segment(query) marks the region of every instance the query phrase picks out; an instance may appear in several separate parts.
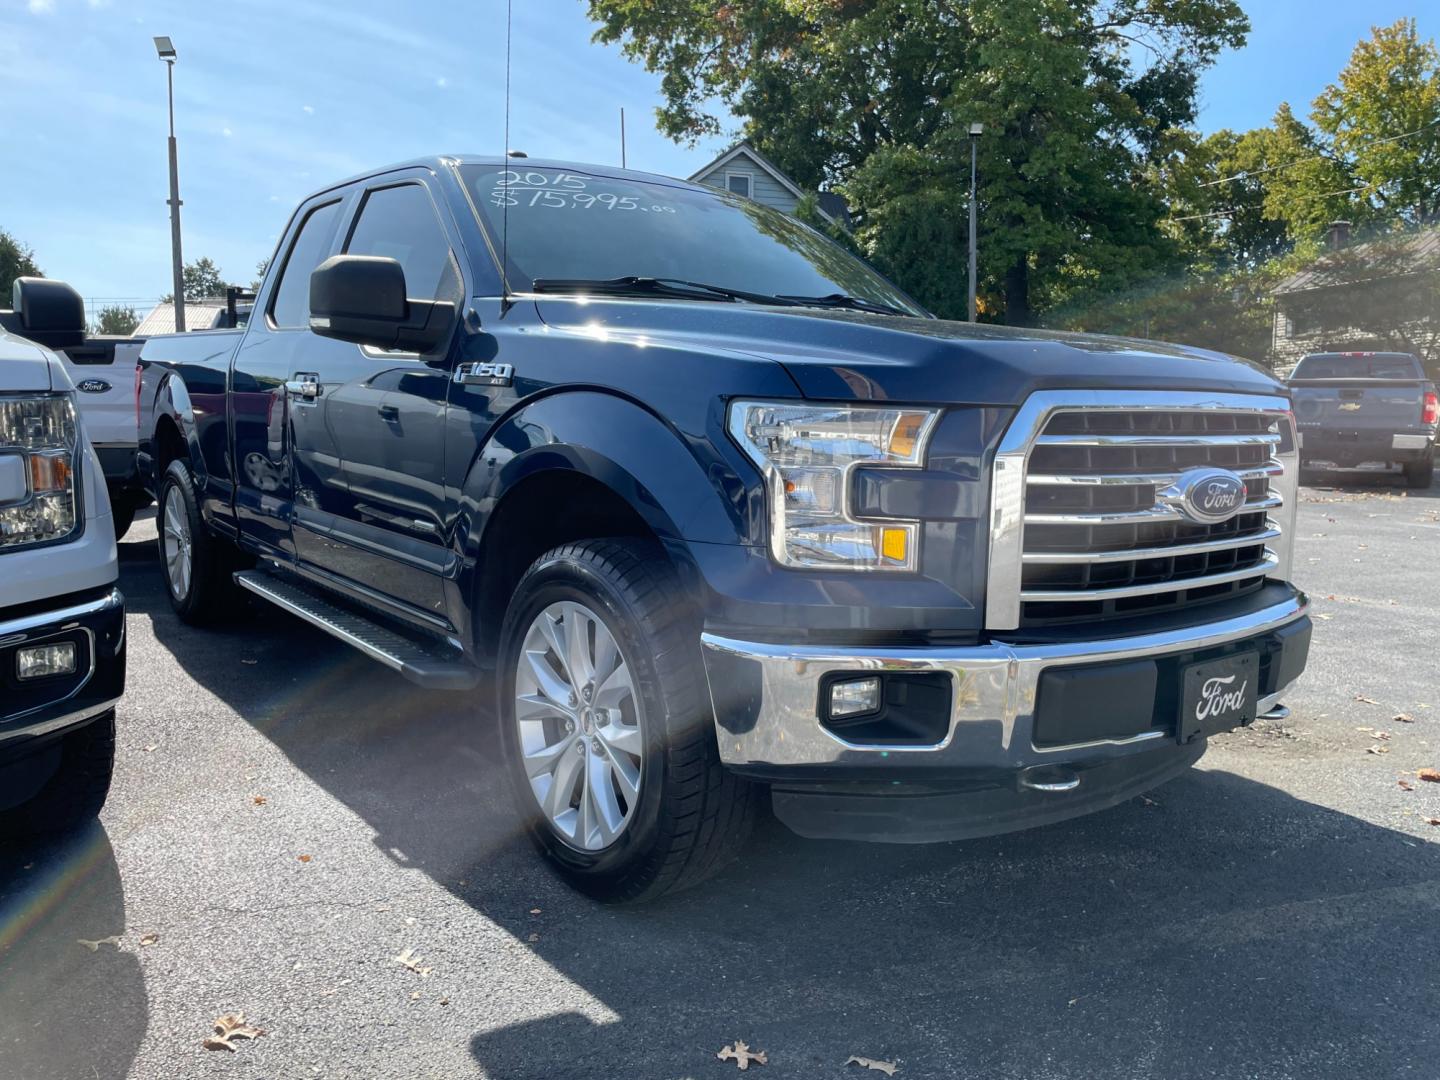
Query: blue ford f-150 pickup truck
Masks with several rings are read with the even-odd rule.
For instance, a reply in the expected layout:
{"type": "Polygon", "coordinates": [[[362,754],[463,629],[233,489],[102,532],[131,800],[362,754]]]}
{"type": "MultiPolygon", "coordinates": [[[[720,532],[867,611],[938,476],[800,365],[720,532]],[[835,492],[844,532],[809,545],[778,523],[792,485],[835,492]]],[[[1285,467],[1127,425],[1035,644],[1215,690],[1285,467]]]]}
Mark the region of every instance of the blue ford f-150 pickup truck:
{"type": "Polygon", "coordinates": [[[640,899],[701,880],[737,849],[767,792],[777,816],[804,836],[919,842],[999,833],[1107,807],[1178,774],[1202,755],[1208,737],[1265,715],[1304,668],[1311,630],[1306,599],[1289,581],[1298,463],[1290,402],[1273,378],[1246,363],[1160,344],[939,321],[858,260],[792,219],[734,195],[656,176],[601,167],[496,158],[436,158],[379,171],[324,189],[302,202],[285,231],[247,329],[150,339],[141,354],[139,463],[160,504],[160,548],[174,610],[193,623],[222,616],[237,585],[299,615],[426,687],[484,688],[516,794],[539,846],[576,886],[607,899],[640,899]]]}

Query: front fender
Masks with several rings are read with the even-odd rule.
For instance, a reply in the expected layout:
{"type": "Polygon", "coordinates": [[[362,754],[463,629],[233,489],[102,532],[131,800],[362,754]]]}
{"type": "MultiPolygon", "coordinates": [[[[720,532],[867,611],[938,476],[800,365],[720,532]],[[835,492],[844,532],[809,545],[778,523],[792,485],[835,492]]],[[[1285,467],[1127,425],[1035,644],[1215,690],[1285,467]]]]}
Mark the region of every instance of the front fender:
{"type": "Polygon", "coordinates": [[[651,411],[626,398],[593,390],[556,393],[529,403],[503,419],[491,433],[471,464],[462,492],[460,529],[466,540],[478,539],[492,510],[512,487],[537,472],[553,469],[577,471],[607,486],[625,500],[661,539],[726,544],[756,544],[746,487],[706,433],[685,435],[651,411]]]}

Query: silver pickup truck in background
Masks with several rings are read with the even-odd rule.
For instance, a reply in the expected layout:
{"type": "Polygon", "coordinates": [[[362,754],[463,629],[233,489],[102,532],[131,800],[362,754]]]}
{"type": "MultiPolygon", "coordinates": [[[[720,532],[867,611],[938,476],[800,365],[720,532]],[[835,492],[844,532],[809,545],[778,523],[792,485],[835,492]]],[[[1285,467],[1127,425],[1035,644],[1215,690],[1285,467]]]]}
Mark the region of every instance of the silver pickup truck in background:
{"type": "Polygon", "coordinates": [[[1288,381],[1300,440],[1302,472],[1312,470],[1317,462],[1350,469],[1369,463],[1400,466],[1409,488],[1429,488],[1433,481],[1437,421],[1440,417],[1440,400],[1420,361],[1412,354],[1375,352],[1315,353],[1302,358],[1288,381]]]}

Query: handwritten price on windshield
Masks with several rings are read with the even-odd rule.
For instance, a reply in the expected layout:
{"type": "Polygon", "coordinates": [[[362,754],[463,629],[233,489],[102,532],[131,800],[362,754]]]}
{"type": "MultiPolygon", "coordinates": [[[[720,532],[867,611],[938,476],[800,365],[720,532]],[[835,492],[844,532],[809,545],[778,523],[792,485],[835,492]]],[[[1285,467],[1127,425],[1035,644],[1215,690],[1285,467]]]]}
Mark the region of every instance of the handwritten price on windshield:
{"type": "Polygon", "coordinates": [[[496,187],[489,195],[490,204],[498,207],[521,206],[560,208],[591,208],[600,207],[605,209],[665,213],[676,213],[675,207],[642,202],[637,196],[621,196],[611,193],[595,193],[547,188],[537,189],[526,185],[513,187],[496,187]]]}

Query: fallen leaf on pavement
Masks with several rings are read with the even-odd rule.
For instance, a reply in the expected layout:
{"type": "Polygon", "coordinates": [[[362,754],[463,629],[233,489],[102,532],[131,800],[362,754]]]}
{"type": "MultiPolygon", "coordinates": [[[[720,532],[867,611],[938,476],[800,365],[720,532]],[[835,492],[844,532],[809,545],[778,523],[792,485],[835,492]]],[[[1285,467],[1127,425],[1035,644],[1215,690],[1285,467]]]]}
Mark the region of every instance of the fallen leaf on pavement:
{"type": "Polygon", "coordinates": [[[142,937],[139,942],[140,946],[145,947],[152,946],[158,943],[161,936],[157,933],[151,933],[142,937]]]}
{"type": "Polygon", "coordinates": [[[1432,818],[1426,818],[1426,824],[1433,826],[1440,826],[1440,818],[1432,818]]]}
{"type": "Polygon", "coordinates": [[[265,1034],[264,1030],[246,1024],[242,1013],[224,1015],[215,1019],[214,1024],[215,1033],[201,1041],[206,1050],[226,1050],[232,1052],[236,1050],[233,1039],[255,1039],[265,1034]]]}
{"type": "Polygon", "coordinates": [[[438,1004],[442,1006],[448,1006],[450,1002],[448,997],[443,997],[439,1000],[438,1004]]]}
{"type": "Polygon", "coordinates": [[[1333,618],[1333,615],[1324,613],[1316,613],[1314,617],[1321,620],[1329,620],[1333,618]]]}
{"type": "Polygon", "coordinates": [[[1378,755],[1388,753],[1390,748],[1382,745],[1377,745],[1366,748],[1368,753],[1378,755]]]}
{"type": "Polygon", "coordinates": [[[150,744],[143,747],[143,752],[147,753],[152,752],[158,748],[158,744],[150,744]]]}
{"type": "Polygon", "coordinates": [[[1403,779],[1399,779],[1397,782],[1399,787],[1405,791],[1413,791],[1414,787],[1411,783],[1403,779]]]}
{"type": "Polygon", "coordinates": [[[298,861],[304,863],[308,863],[312,860],[312,856],[308,854],[302,854],[298,856],[298,861]]]}
{"type": "Polygon", "coordinates": [[[1420,780],[1435,783],[1440,783],[1440,770],[1428,767],[1418,770],[1417,775],[1420,780]]]}
{"type": "Polygon", "coordinates": [[[257,806],[261,806],[267,803],[266,797],[257,795],[253,797],[253,804],[257,806]]]}
{"type": "Polygon", "coordinates": [[[395,962],[424,977],[428,977],[432,970],[429,966],[422,966],[420,957],[415,954],[413,949],[407,947],[398,956],[391,958],[395,962]]]}
{"type": "Polygon", "coordinates": [[[1389,732],[1378,730],[1373,732],[1374,737],[1379,740],[1388,740],[1392,737],[1389,732]]]}
{"type": "Polygon", "coordinates": [[[871,1070],[883,1072],[888,1076],[893,1076],[897,1068],[896,1063],[852,1055],[846,1060],[846,1065],[855,1064],[871,1070]]]}
{"type": "Polygon", "coordinates": [[[747,1070],[752,1062],[764,1065],[769,1063],[765,1051],[752,1052],[746,1043],[737,1039],[734,1044],[725,1046],[715,1056],[720,1060],[734,1060],[741,1071],[747,1070]]]}
{"type": "Polygon", "coordinates": [[[1414,723],[1414,717],[1407,713],[1402,712],[1392,717],[1392,722],[1409,723],[1414,723]]]}
{"type": "Polygon", "coordinates": [[[78,943],[86,947],[92,952],[97,952],[101,944],[110,944],[115,946],[118,951],[121,940],[120,936],[113,935],[108,937],[93,941],[85,939],[77,939],[78,943]]]}
{"type": "Polygon", "coordinates": [[[1379,705],[1379,702],[1373,699],[1363,695],[1358,694],[1354,696],[1354,700],[1357,702],[1375,705],[1379,705]]]}

